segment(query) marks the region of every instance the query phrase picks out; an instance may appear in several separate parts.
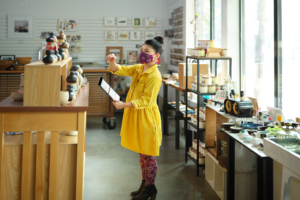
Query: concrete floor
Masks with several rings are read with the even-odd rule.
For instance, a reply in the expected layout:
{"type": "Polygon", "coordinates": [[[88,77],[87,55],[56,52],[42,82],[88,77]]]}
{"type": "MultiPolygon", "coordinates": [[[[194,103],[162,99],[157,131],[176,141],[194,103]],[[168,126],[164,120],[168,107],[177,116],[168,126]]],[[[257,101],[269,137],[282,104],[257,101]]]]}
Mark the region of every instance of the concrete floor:
{"type": "MultiPolygon", "coordinates": [[[[85,164],[84,193],[84,200],[130,200],[130,192],[138,189],[141,182],[141,172],[138,154],[124,148],[120,144],[120,133],[122,114],[116,114],[117,129],[113,130],[108,130],[103,124],[101,118],[88,118],[87,123],[86,159],[85,164]]],[[[158,192],[156,200],[219,200],[217,195],[206,181],[202,170],[199,178],[196,175],[196,166],[190,159],[186,165],[184,154],[184,136],[181,136],[181,150],[175,150],[174,120],[169,126],[170,136],[163,136],[163,139],[159,157],[157,157],[158,167],[158,171],[156,181],[156,185],[158,192]]]]}

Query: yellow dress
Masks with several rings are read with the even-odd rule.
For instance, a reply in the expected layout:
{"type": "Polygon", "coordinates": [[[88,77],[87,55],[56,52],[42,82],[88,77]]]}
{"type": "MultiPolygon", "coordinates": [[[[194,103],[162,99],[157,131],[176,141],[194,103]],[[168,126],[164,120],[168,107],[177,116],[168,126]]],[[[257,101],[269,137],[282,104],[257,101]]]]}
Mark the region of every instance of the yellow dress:
{"type": "Polygon", "coordinates": [[[127,97],[126,102],[131,102],[134,108],[125,108],[124,111],[121,133],[121,145],[129,150],[146,155],[155,156],[159,156],[159,149],[161,145],[162,136],[161,125],[161,119],[159,109],[157,103],[156,104],[158,94],[162,83],[161,75],[155,64],[143,73],[144,65],[140,64],[130,66],[120,66],[119,64],[116,72],[111,72],[120,76],[133,76],[131,85],[127,97]]]}

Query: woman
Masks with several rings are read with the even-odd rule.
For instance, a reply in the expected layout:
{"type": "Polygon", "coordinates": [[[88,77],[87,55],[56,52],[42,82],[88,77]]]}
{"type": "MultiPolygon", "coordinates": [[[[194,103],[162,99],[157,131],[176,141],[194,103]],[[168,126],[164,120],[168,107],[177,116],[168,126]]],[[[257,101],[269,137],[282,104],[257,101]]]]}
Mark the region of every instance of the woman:
{"type": "Polygon", "coordinates": [[[109,62],[111,72],[120,76],[129,76],[133,77],[130,89],[127,96],[126,103],[120,101],[114,100],[113,104],[118,109],[125,108],[124,113],[121,131],[121,145],[135,152],[139,153],[142,172],[142,183],[140,187],[137,191],[131,193],[132,200],[147,200],[150,196],[152,200],[156,199],[157,190],[154,184],[157,171],[157,167],[156,156],[159,156],[159,150],[162,138],[160,113],[156,101],[161,85],[161,75],[157,67],[157,63],[160,63],[160,56],[163,51],[163,37],[158,36],[153,39],[148,40],[142,45],[139,57],[141,64],[139,64],[127,67],[118,65],[115,62],[116,59],[114,55],[107,55],[107,61],[109,62]]]}

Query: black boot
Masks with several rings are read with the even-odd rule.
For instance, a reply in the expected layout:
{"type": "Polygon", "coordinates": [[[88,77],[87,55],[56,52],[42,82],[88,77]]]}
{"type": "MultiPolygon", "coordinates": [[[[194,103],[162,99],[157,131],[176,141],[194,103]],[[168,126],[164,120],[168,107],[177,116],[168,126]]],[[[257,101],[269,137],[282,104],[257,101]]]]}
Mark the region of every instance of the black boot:
{"type": "Polygon", "coordinates": [[[131,193],[131,196],[135,196],[139,195],[142,191],[145,185],[145,180],[142,180],[142,182],[139,189],[138,190],[131,193]]]}
{"type": "Polygon", "coordinates": [[[143,190],[142,191],[138,196],[135,196],[131,199],[134,200],[148,200],[149,197],[151,197],[151,200],[155,200],[156,199],[157,191],[157,190],[154,184],[149,186],[144,186],[143,190]]]}

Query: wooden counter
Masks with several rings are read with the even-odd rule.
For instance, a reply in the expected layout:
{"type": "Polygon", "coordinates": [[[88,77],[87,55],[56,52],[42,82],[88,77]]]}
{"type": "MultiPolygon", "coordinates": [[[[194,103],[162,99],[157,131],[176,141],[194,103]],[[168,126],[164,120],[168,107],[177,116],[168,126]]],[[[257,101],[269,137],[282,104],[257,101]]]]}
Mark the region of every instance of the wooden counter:
{"type": "Polygon", "coordinates": [[[88,101],[89,97],[89,83],[87,86],[83,87],[74,103],[66,106],[50,107],[24,107],[22,102],[16,102],[10,97],[0,103],[0,199],[6,200],[23,199],[21,200],[33,199],[83,200],[84,167],[86,132],[86,114],[89,105],[88,101]],[[67,136],[65,131],[78,131],[78,136],[67,136]],[[4,132],[23,132],[23,135],[4,135],[4,132]],[[32,131],[38,131],[33,134],[32,131]]]}

